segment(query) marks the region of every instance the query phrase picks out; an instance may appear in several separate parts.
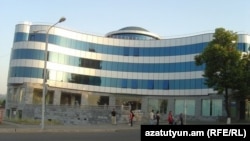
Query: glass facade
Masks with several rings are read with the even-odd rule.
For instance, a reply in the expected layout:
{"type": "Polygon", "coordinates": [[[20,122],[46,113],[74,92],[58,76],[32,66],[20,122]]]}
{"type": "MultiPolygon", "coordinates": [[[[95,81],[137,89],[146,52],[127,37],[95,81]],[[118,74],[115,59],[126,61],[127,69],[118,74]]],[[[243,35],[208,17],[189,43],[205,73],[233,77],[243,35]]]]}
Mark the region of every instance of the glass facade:
{"type": "MultiPolygon", "coordinates": [[[[204,85],[205,80],[204,78],[190,79],[168,80],[153,80],[129,79],[113,78],[97,76],[92,76],[62,72],[64,71],[49,70],[48,80],[63,82],[69,82],[79,84],[92,85],[96,86],[111,87],[123,88],[144,89],[159,89],[166,90],[193,89],[199,89],[206,88],[208,87],[204,85]]],[[[34,78],[38,78],[42,79],[43,77],[43,69],[39,68],[25,67],[11,67],[9,75],[11,77],[19,77],[34,78]]]]}
{"type": "Polygon", "coordinates": [[[202,116],[212,116],[216,117],[218,116],[222,116],[222,105],[223,107],[222,102],[224,102],[220,99],[203,99],[202,102],[202,116]]]}
{"type": "MultiPolygon", "coordinates": [[[[103,70],[124,72],[147,73],[172,73],[183,72],[202,71],[205,66],[196,66],[194,61],[178,62],[173,63],[171,62],[152,63],[142,62],[137,63],[135,62],[121,62],[92,59],[67,55],[62,53],[49,51],[48,54],[48,61],[54,63],[82,68],[90,68],[99,70],[103,70]]],[[[77,74],[53,70],[48,70],[49,74],[48,79],[53,81],[68,82],[80,84],[109,87],[141,89],[159,89],[168,90],[174,89],[202,89],[207,87],[204,83],[204,78],[180,79],[171,80],[167,79],[149,80],[113,78],[100,76],[90,76],[87,74],[77,74]]],[[[201,52],[207,44],[207,42],[188,45],[159,47],[130,47],[126,46],[120,47],[108,45],[104,45],[76,40],[54,35],[49,35],[49,43],[68,48],[82,51],[113,55],[137,57],[158,57],[162,56],[167,57],[193,54],[201,52]]],[[[12,60],[21,59],[30,60],[28,59],[37,60],[44,60],[44,51],[36,49],[18,48],[17,49],[13,49],[11,58],[12,60]]],[[[10,77],[19,77],[42,78],[43,69],[31,67],[10,67],[10,77]]],[[[35,42],[45,42],[45,34],[39,33],[32,33],[28,35],[26,33],[16,32],[14,42],[30,41],[35,42]]]]}
{"type": "MultiPolygon", "coordinates": [[[[210,33],[186,37],[167,39],[162,39],[144,29],[136,27],[125,28],[116,32],[112,32],[108,36],[103,37],[75,32],[68,30],[54,27],[48,35],[48,58],[46,59],[48,64],[47,71],[47,81],[49,88],[46,98],[46,104],[75,105],[116,105],[131,106],[132,110],[158,111],[162,114],[167,114],[169,110],[173,111],[175,115],[182,113],[189,116],[196,116],[213,117],[223,115],[223,98],[210,98],[210,94],[215,94],[215,91],[205,85],[205,79],[202,75],[206,65],[196,66],[194,56],[202,52],[212,39],[212,33],[210,33]],[[136,30],[136,33],[131,33],[132,28],[136,30]],[[199,95],[206,98],[200,99],[199,95]]],[[[14,37],[14,42],[11,57],[8,80],[8,102],[21,103],[25,101],[25,97],[29,97],[29,104],[34,104],[38,105],[42,103],[42,86],[44,69],[46,33],[33,32],[49,27],[44,25],[22,25],[17,25],[14,37]]],[[[239,51],[248,51],[249,44],[245,41],[241,40],[237,43],[239,51]]]]}
{"type": "MultiPolygon", "coordinates": [[[[55,63],[72,66],[80,67],[97,69],[104,70],[116,71],[131,72],[137,72],[158,73],[177,72],[196,71],[202,71],[204,68],[204,66],[196,66],[194,61],[183,62],[175,63],[128,63],[122,62],[108,61],[96,60],[71,56],[59,53],[53,52],[49,52],[48,55],[49,53],[48,61],[55,63]]],[[[44,52],[40,50],[28,49],[16,49],[12,52],[13,54],[11,59],[32,59],[44,61],[44,52]]]]}
{"type": "Polygon", "coordinates": [[[181,113],[183,113],[185,115],[194,116],[195,114],[195,100],[175,100],[175,114],[178,115],[181,113]]]}
{"type": "MultiPolygon", "coordinates": [[[[199,53],[206,47],[208,43],[206,42],[193,44],[176,46],[157,47],[146,47],[142,48],[134,47],[129,47],[123,46],[125,47],[107,45],[103,45],[95,43],[86,42],[72,39],[54,35],[49,35],[49,41],[47,41],[51,44],[54,44],[60,46],[78,50],[98,53],[115,55],[132,56],[170,56],[185,55],[199,53]]],[[[23,33],[19,32],[15,33],[15,37],[14,42],[29,41],[41,42],[45,42],[45,38],[46,36],[45,34],[37,33],[33,33],[29,34],[29,38],[27,38],[27,33],[23,33]]],[[[246,48],[242,47],[240,47],[244,49],[246,48]]]]}

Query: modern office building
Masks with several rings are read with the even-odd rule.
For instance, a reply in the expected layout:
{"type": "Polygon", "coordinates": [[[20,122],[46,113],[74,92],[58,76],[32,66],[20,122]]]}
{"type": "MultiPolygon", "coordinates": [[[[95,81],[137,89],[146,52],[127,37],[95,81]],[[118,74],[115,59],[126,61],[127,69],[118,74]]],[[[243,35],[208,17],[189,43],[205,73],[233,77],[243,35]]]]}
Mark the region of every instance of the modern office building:
{"type": "MultiPolygon", "coordinates": [[[[146,113],[154,109],[155,111],[159,110],[161,114],[165,114],[171,110],[175,115],[182,113],[191,118],[198,119],[216,118],[225,115],[223,96],[217,95],[215,91],[204,84],[204,79],[202,76],[205,66],[195,66],[194,56],[201,53],[208,44],[213,39],[213,33],[207,33],[183,37],[165,39],[140,27],[130,26],[108,33],[104,36],[99,36],[90,34],[82,33],[59,27],[53,27],[48,34],[47,82],[48,88],[46,98],[46,105],[70,105],[91,106],[95,105],[120,106],[130,106],[134,110],[138,110],[146,113]]],[[[7,99],[7,103],[6,108],[8,116],[19,113],[23,117],[27,117],[25,109],[26,105],[41,105],[42,101],[44,58],[45,57],[46,37],[46,32],[50,26],[48,25],[37,25],[29,23],[22,23],[16,25],[9,69],[7,99]]],[[[238,49],[244,52],[248,51],[250,40],[250,35],[246,34],[239,34],[238,49]]],[[[237,106],[232,101],[232,115],[237,117],[237,106]]],[[[248,100],[246,104],[250,110],[250,103],[248,100]]],[[[248,110],[246,114],[250,114],[248,110]]]]}

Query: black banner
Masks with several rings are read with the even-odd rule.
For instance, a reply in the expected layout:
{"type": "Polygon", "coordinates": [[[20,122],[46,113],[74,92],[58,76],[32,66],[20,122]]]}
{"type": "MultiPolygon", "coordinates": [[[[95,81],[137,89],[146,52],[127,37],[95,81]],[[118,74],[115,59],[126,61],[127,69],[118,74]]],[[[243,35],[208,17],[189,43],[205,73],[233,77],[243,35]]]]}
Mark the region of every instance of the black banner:
{"type": "Polygon", "coordinates": [[[180,140],[187,139],[185,140],[193,139],[212,140],[231,139],[235,139],[238,141],[250,141],[250,125],[243,124],[241,125],[141,125],[141,141],[145,141],[151,139],[156,139],[157,141],[176,140],[180,140]]]}

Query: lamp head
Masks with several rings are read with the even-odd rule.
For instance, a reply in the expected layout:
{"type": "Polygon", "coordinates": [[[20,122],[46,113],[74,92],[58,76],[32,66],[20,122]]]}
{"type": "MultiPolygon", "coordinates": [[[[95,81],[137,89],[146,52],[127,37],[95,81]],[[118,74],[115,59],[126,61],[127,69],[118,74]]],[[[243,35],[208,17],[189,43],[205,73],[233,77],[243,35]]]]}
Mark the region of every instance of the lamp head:
{"type": "Polygon", "coordinates": [[[58,22],[60,23],[65,21],[67,19],[65,17],[61,17],[59,21],[58,22]]]}

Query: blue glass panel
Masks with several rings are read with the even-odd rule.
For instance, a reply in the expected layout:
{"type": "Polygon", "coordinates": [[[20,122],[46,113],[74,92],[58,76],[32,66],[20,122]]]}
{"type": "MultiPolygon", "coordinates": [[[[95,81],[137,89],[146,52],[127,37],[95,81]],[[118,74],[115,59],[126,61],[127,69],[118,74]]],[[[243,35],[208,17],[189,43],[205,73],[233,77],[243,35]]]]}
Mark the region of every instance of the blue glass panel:
{"type": "Polygon", "coordinates": [[[174,47],[170,47],[169,50],[169,55],[171,56],[175,56],[176,55],[175,52],[175,48],[174,47]]]}
{"type": "Polygon", "coordinates": [[[132,80],[132,89],[137,89],[138,85],[137,87],[138,83],[137,85],[137,80],[132,80]]]}
{"type": "Polygon", "coordinates": [[[154,89],[154,80],[148,80],[147,89],[154,89]]]}
{"type": "Polygon", "coordinates": [[[195,81],[196,85],[196,89],[201,89],[203,87],[202,84],[203,86],[202,79],[196,79],[196,83],[195,81]]]}
{"type": "Polygon", "coordinates": [[[196,45],[196,52],[198,53],[202,52],[204,48],[204,44],[202,43],[200,43],[196,45]]]}
{"type": "MultiPolygon", "coordinates": [[[[95,52],[98,53],[102,53],[102,45],[99,44],[95,44],[95,52]]],[[[113,51],[112,54],[114,54],[113,51]]]]}
{"type": "Polygon", "coordinates": [[[101,84],[101,77],[94,77],[94,85],[96,86],[100,86],[101,84]]]}
{"type": "MultiPolygon", "coordinates": [[[[87,51],[90,49],[93,51],[100,53],[108,54],[121,55],[121,54],[126,56],[130,55],[137,56],[137,55],[142,56],[160,56],[164,55],[169,56],[177,55],[190,54],[198,53],[204,50],[208,43],[206,43],[208,42],[189,45],[178,46],[166,47],[153,47],[155,48],[149,47],[141,48],[135,47],[136,48],[128,47],[123,47],[129,49],[129,51],[125,51],[121,48],[116,46],[109,46],[90,43],[82,41],[76,40],[55,35],[49,34],[49,43],[57,44],[57,45],[71,48],[76,49],[87,51]]],[[[25,41],[29,39],[31,41],[38,41],[45,42],[45,38],[46,34],[44,33],[31,33],[29,34],[21,32],[15,32],[14,42],[19,41],[25,41]]],[[[238,49],[242,51],[246,51],[247,49],[246,44],[240,43],[238,45],[238,49]]],[[[143,37],[140,35],[132,35],[134,36],[129,36],[130,39],[132,37],[135,38],[143,37]]]]}
{"type": "Polygon", "coordinates": [[[54,39],[53,43],[57,45],[61,45],[61,38],[58,36],[54,36],[54,39]]]}
{"type": "Polygon", "coordinates": [[[39,78],[38,70],[34,69],[29,69],[31,74],[31,77],[34,78],[39,78]]]}
{"type": "Polygon", "coordinates": [[[124,56],[128,56],[129,54],[129,48],[128,47],[124,47],[123,50],[123,54],[124,56]]]}
{"type": "Polygon", "coordinates": [[[163,89],[163,80],[158,80],[158,89],[163,89]]]}
{"type": "Polygon", "coordinates": [[[175,54],[178,55],[182,54],[181,53],[181,47],[180,46],[176,46],[175,48],[176,50],[175,54]]]}
{"type": "Polygon", "coordinates": [[[138,80],[138,87],[139,89],[143,89],[143,80],[138,80]]]}
{"type": "Polygon", "coordinates": [[[122,71],[128,71],[128,63],[123,63],[123,66],[122,71]]]}
{"type": "Polygon", "coordinates": [[[15,49],[14,52],[13,56],[12,54],[13,58],[14,59],[20,59],[21,57],[21,53],[20,49],[15,49]]]}
{"type": "Polygon", "coordinates": [[[144,48],[143,55],[144,56],[149,56],[150,54],[150,48],[144,48]]]}
{"type": "Polygon", "coordinates": [[[81,50],[81,42],[76,40],[74,40],[73,45],[75,45],[75,49],[80,50],[81,50]]]}
{"type": "Polygon", "coordinates": [[[158,47],[154,49],[154,54],[153,52],[154,55],[152,56],[159,56],[160,52],[160,47],[159,49],[158,47]]]}
{"type": "Polygon", "coordinates": [[[148,69],[147,67],[149,73],[150,72],[154,72],[154,67],[155,69],[154,64],[148,64],[148,69]]]}
{"type": "Polygon", "coordinates": [[[95,85],[95,77],[91,76],[89,78],[89,83],[87,84],[91,85],[95,85]]]}
{"type": "MultiPolygon", "coordinates": [[[[65,64],[75,66],[85,67],[99,69],[101,64],[102,70],[122,71],[137,72],[178,72],[195,71],[204,70],[205,66],[205,65],[200,66],[196,66],[194,61],[190,62],[170,63],[130,63],[116,62],[102,61],[82,58],[70,56],[53,52],[49,52],[48,57],[49,57],[49,61],[57,63],[65,64]]],[[[17,49],[12,51],[12,59],[34,59],[43,60],[43,58],[44,54],[42,50],[26,49],[17,49]]]]}
{"type": "Polygon", "coordinates": [[[147,86],[148,88],[148,84],[147,80],[141,80],[142,82],[142,87],[139,87],[143,89],[148,89],[147,86]]]}
{"type": "Polygon", "coordinates": [[[29,40],[28,39],[28,34],[26,33],[20,32],[16,32],[14,36],[14,42],[25,41],[29,40]]]}
{"type": "Polygon", "coordinates": [[[46,34],[43,34],[39,33],[35,35],[35,40],[37,40],[41,42],[46,42],[46,34]]]}
{"type": "Polygon", "coordinates": [[[117,88],[122,88],[122,79],[118,79],[116,80],[117,84],[117,88]]]}
{"type": "Polygon", "coordinates": [[[190,79],[190,87],[191,89],[195,89],[195,80],[194,79],[190,79]]]}
{"type": "Polygon", "coordinates": [[[133,52],[133,56],[139,56],[139,48],[134,48],[133,52]]]}
{"type": "Polygon", "coordinates": [[[149,56],[156,56],[155,52],[157,51],[153,48],[149,48],[150,52],[149,51],[149,56]]]}
{"type": "Polygon", "coordinates": [[[122,79],[122,88],[127,88],[127,80],[126,79],[122,79]]]}
{"type": "Polygon", "coordinates": [[[197,45],[193,44],[191,46],[191,53],[197,53],[196,50],[196,46],[197,45]]]}
{"type": "MultiPolygon", "coordinates": [[[[84,59],[80,59],[77,57],[72,57],[68,60],[70,60],[70,63],[73,63],[70,65],[76,66],[80,66],[84,67],[83,63],[84,65],[84,59]]],[[[58,57],[59,59],[59,56],[58,57]]]]}
{"type": "Polygon", "coordinates": [[[186,85],[186,81],[184,80],[180,80],[179,83],[179,88],[181,89],[185,89],[186,85]]]}
{"type": "Polygon", "coordinates": [[[66,42],[65,38],[61,37],[60,38],[58,41],[59,41],[59,45],[65,47],[66,47],[66,42]]]}
{"type": "Polygon", "coordinates": [[[129,79],[127,81],[127,86],[128,88],[132,88],[132,81],[133,80],[129,79]]]}
{"type": "MultiPolygon", "coordinates": [[[[50,70],[48,75],[48,79],[57,81],[66,82],[70,82],[80,84],[92,85],[96,86],[113,87],[123,88],[144,89],[166,89],[164,90],[173,89],[197,89],[208,88],[202,83],[205,81],[204,78],[199,79],[183,80],[138,80],[132,79],[126,80],[128,79],[111,78],[92,76],[82,75],[78,74],[74,74],[63,72],[50,70]]],[[[39,78],[43,78],[42,73],[43,75],[43,69],[38,68],[22,67],[11,67],[10,70],[10,76],[13,77],[26,77],[39,78]]]]}
{"type": "Polygon", "coordinates": [[[159,82],[158,84],[159,80],[154,80],[154,89],[159,89],[159,82]]]}
{"type": "Polygon", "coordinates": [[[110,87],[117,87],[117,79],[113,78],[111,78],[111,83],[110,87]]]}
{"type": "Polygon", "coordinates": [[[163,80],[163,89],[169,89],[169,81],[167,80],[163,80]]]}
{"type": "Polygon", "coordinates": [[[45,34],[37,33],[30,33],[29,35],[29,39],[27,40],[31,41],[34,41],[45,42],[45,34]],[[41,39],[41,37],[44,37],[44,40],[41,39]]]}

